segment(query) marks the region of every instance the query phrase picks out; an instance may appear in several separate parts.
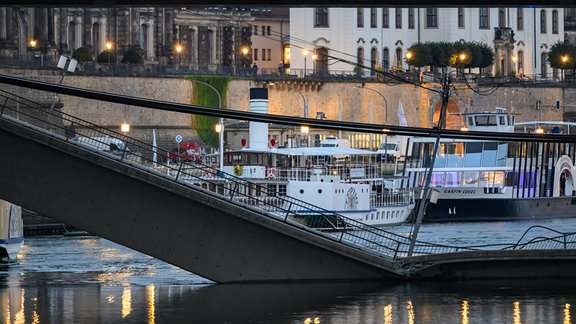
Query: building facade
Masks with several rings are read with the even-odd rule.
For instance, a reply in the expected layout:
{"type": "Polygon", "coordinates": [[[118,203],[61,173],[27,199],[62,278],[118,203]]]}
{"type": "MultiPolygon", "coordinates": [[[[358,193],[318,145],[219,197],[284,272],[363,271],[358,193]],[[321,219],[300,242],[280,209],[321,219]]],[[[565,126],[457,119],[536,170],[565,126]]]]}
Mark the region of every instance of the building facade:
{"type": "Polygon", "coordinates": [[[485,43],[493,49],[495,63],[485,71],[476,72],[507,76],[515,71],[538,79],[547,79],[557,77],[560,71],[555,71],[547,64],[546,55],[552,45],[559,41],[564,41],[564,8],[433,8],[292,8],[290,12],[291,60],[292,67],[305,69],[306,62],[310,68],[310,52],[314,52],[316,56],[312,66],[315,72],[335,74],[351,72],[356,64],[372,68],[382,67],[387,70],[405,70],[409,68],[405,60],[407,49],[415,43],[436,42],[455,42],[460,41],[485,43]]]}
{"type": "Polygon", "coordinates": [[[94,61],[103,51],[111,51],[116,63],[121,62],[124,52],[135,49],[142,54],[145,64],[171,64],[202,72],[237,73],[254,61],[271,71],[276,70],[283,53],[282,41],[289,31],[288,9],[223,8],[171,8],[165,7],[143,8],[120,7],[110,8],[60,8],[0,7],[0,56],[13,58],[16,63],[22,62],[32,54],[39,53],[48,66],[50,61],[55,62],[60,55],[72,55],[75,50],[82,47],[90,48],[94,61]]]}

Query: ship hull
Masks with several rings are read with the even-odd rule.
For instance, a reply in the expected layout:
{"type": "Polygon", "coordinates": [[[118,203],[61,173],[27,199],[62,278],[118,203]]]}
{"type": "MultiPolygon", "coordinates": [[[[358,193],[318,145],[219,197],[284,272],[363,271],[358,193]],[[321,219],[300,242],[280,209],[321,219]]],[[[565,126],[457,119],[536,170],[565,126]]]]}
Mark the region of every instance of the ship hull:
{"type": "Polygon", "coordinates": [[[533,220],[563,218],[569,218],[576,217],[576,197],[567,197],[514,198],[488,199],[477,199],[473,198],[465,199],[440,199],[435,203],[428,203],[423,218],[423,222],[447,222],[470,221],[502,221],[525,220],[533,220]]]}

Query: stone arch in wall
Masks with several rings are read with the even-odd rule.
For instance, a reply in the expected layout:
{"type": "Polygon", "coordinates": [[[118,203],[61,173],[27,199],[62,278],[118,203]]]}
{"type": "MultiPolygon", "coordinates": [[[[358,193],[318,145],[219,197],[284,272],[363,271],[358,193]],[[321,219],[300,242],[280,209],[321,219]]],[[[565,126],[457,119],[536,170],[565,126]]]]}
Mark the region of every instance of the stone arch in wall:
{"type": "MultiPolygon", "coordinates": [[[[446,122],[445,125],[445,129],[454,129],[458,130],[465,126],[464,120],[462,114],[459,104],[455,98],[448,98],[448,104],[446,110],[446,114],[445,118],[446,122]]],[[[438,125],[438,122],[442,105],[442,99],[436,105],[434,109],[433,120],[433,124],[434,126],[438,125]]]]}
{"type": "Polygon", "coordinates": [[[555,166],[554,173],[554,177],[553,184],[554,182],[552,197],[564,196],[573,196],[576,192],[575,193],[576,184],[574,176],[576,173],[575,167],[572,160],[566,155],[562,155],[558,160],[555,166]]]}

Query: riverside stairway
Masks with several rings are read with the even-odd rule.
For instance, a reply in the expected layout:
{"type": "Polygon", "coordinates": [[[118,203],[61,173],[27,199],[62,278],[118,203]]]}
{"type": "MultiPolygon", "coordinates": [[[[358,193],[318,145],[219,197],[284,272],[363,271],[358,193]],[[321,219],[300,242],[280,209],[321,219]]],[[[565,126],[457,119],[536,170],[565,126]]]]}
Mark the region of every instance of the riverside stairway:
{"type": "Polygon", "coordinates": [[[145,143],[6,92],[0,92],[0,141],[3,147],[0,162],[0,197],[40,213],[178,266],[219,283],[361,280],[386,280],[448,278],[452,279],[473,278],[564,277],[574,276],[576,233],[557,233],[551,238],[527,238],[513,245],[473,247],[462,247],[416,242],[413,253],[409,255],[410,238],[362,224],[287,196],[281,196],[257,185],[198,163],[163,164],[153,157],[166,153],[145,143]],[[107,137],[120,138],[131,150],[113,152],[77,141],[78,137],[107,137]],[[315,211],[319,223],[303,223],[298,220],[298,210],[315,211]]]}

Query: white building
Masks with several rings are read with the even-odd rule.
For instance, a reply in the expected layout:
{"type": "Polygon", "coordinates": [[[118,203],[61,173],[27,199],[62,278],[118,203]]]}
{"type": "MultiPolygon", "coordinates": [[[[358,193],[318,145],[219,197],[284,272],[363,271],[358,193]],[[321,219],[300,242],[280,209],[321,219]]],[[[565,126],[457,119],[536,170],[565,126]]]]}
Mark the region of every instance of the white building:
{"type": "Polygon", "coordinates": [[[418,42],[453,42],[460,41],[485,43],[494,49],[494,65],[483,72],[495,75],[507,75],[518,71],[532,78],[551,78],[558,75],[559,71],[555,71],[546,63],[546,55],[553,43],[564,40],[564,8],[556,8],[373,8],[295,8],[290,9],[291,74],[301,75],[305,68],[307,73],[320,72],[334,74],[351,73],[356,62],[368,67],[398,68],[407,69],[405,55],[408,48],[418,42]],[[314,63],[310,53],[316,54],[314,63]]]}

